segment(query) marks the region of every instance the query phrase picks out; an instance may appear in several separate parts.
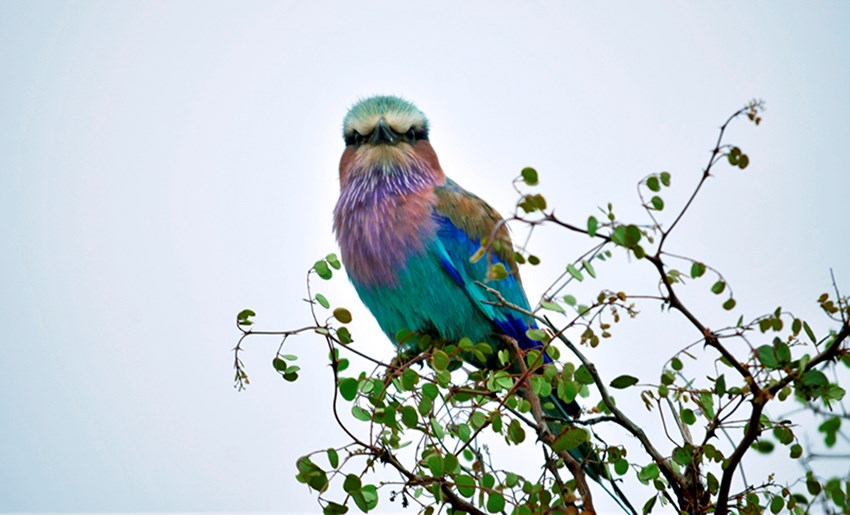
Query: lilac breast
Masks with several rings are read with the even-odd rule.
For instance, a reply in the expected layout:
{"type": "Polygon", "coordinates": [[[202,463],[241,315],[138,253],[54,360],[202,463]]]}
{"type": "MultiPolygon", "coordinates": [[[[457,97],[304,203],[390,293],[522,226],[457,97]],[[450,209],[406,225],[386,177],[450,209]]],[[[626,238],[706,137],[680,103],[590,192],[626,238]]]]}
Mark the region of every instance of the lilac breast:
{"type": "Polygon", "coordinates": [[[334,212],[334,228],[341,250],[341,256],[351,280],[363,286],[392,286],[397,284],[398,277],[410,257],[423,252],[436,233],[436,223],[431,215],[435,200],[433,185],[418,183],[402,175],[376,171],[349,181],[342,191],[334,212]]]}

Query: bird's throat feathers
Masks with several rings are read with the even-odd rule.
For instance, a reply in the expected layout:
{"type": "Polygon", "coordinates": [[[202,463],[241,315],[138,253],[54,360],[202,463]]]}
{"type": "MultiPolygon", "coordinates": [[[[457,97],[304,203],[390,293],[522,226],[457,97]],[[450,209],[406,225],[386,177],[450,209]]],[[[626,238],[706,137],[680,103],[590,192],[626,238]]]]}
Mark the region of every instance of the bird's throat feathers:
{"type": "Polygon", "coordinates": [[[414,145],[382,146],[357,149],[350,147],[343,154],[340,165],[340,196],[334,212],[334,228],[348,273],[352,280],[365,286],[391,286],[396,283],[399,271],[404,269],[408,258],[424,250],[426,243],[437,230],[432,211],[435,202],[434,187],[445,183],[445,178],[436,155],[427,140],[414,145]]]}

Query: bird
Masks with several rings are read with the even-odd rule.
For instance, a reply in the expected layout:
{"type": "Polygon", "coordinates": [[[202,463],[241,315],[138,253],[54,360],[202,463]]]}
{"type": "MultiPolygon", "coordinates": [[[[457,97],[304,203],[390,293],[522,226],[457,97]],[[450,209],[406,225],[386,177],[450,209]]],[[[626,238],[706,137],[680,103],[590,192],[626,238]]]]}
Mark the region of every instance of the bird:
{"type": "MultiPolygon", "coordinates": [[[[456,343],[464,338],[489,344],[493,350],[510,349],[507,337],[524,350],[538,349],[543,344],[528,337],[527,330],[537,328],[522,284],[510,236],[502,217],[493,207],[446,176],[429,139],[430,121],[413,103],[399,97],[382,95],[361,99],[350,108],[343,121],[344,150],[339,165],[340,194],[333,213],[333,226],[345,270],[359,297],[377,321],[384,333],[402,351],[412,351],[408,342],[397,339],[410,333],[429,336],[433,342],[456,343]],[[497,280],[487,273],[493,264],[502,264],[504,277],[497,280]],[[483,244],[491,249],[486,259],[479,256],[483,244]]],[[[619,503],[633,509],[588,443],[570,451],[593,480],[604,486],[603,481],[608,480],[621,499],[604,489],[619,503]]],[[[582,411],[576,402],[565,403],[553,393],[541,401],[552,431],[559,431],[582,411]]],[[[463,360],[480,369],[500,369],[495,353],[482,360],[480,354],[466,353],[463,360]]],[[[552,362],[544,352],[544,361],[552,362]]]]}

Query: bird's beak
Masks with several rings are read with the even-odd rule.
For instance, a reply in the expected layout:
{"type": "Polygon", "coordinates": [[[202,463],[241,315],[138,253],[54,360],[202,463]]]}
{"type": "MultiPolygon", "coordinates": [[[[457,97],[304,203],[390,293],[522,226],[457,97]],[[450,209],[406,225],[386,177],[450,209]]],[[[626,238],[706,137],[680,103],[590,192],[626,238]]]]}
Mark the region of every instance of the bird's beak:
{"type": "Polygon", "coordinates": [[[369,143],[373,145],[386,144],[394,145],[399,140],[400,136],[394,132],[383,118],[381,118],[376,125],[369,139],[369,143]]]}

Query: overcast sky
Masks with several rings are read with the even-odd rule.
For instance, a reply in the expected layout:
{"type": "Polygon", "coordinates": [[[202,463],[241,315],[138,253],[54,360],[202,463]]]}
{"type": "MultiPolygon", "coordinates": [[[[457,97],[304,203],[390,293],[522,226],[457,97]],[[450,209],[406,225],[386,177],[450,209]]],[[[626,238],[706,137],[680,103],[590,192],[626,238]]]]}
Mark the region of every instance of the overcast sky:
{"type": "MultiPolygon", "coordinates": [[[[0,1],[0,320],[3,328],[0,403],[0,511],[317,511],[314,497],[294,479],[294,460],[302,454],[346,441],[328,414],[331,387],[321,340],[307,336],[287,344],[299,355],[304,377],[294,385],[282,382],[270,367],[275,340],[251,340],[245,360],[253,383],[245,393],[233,390],[231,349],[237,338],[233,317],[244,306],[258,311],[261,328],[292,328],[308,323],[303,278],[314,260],[336,249],[331,229],[343,116],[353,101],[374,94],[399,94],[415,102],[432,121],[432,142],[448,175],[507,213],[515,201],[510,182],[523,166],[536,166],[549,201],[563,217],[581,224],[597,207],[613,200],[621,216],[639,216],[634,184],[647,174],[668,169],[673,175],[670,209],[695,183],[724,118],[754,96],[768,101],[763,125],[736,123],[728,136],[752,158],[746,172],[722,166],[670,244],[725,271],[742,309],[727,315],[710,302],[702,313],[715,326],[783,306],[794,308],[824,328],[813,301],[830,287],[829,268],[850,289],[847,207],[850,190],[850,4],[843,2],[586,2],[550,1],[310,2],[0,1]]],[[[664,356],[698,337],[668,315],[658,326],[633,324],[634,333],[591,354],[609,378],[628,371],[656,378],[664,356]]],[[[586,251],[586,242],[552,231],[533,241],[545,264],[522,272],[530,298],[536,298],[566,261],[586,251]]],[[[387,355],[391,349],[345,280],[341,278],[321,287],[335,305],[347,305],[354,314],[353,331],[362,350],[387,355]]],[[[621,259],[604,270],[589,292],[638,270],[621,259]]]]}

